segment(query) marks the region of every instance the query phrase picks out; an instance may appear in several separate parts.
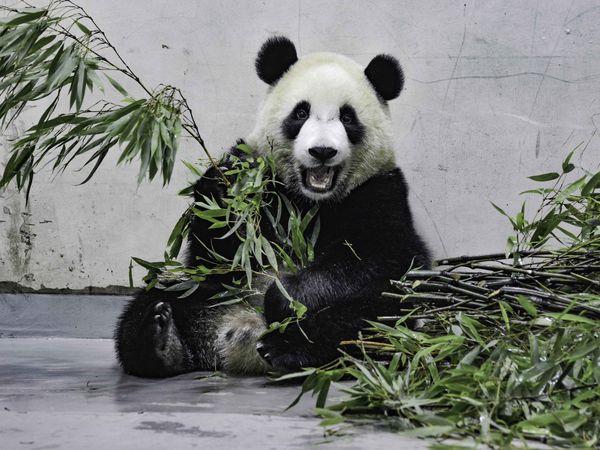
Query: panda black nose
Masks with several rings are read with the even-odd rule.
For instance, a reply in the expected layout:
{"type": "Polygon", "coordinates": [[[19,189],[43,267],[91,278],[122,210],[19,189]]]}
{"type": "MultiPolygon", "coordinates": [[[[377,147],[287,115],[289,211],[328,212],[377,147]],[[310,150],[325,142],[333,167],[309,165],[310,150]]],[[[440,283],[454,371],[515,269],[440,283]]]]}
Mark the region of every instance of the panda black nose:
{"type": "Polygon", "coordinates": [[[324,162],[332,158],[337,154],[337,150],[333,148],[329,147],[313,147],[308,150],[311,156],[323,162],[324,162]]]}

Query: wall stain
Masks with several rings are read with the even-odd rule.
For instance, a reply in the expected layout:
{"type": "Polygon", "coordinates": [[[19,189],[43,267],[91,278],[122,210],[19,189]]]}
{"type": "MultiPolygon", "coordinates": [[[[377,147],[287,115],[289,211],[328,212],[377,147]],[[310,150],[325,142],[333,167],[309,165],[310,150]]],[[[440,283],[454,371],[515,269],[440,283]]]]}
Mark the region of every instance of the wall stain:
{"type": "Polygon", "coordinates": [[[25,206],[25,211],[22,212],[22,201],[19,195],[14,195],[10,200],[10,209],[7,205],[3,209],[4,213],[8,215],[8,229],[6,233],[8,243],[7,256],[8,261],[12,267],[13,274],[22,274],[20,279],[28,282],[32,282],[36,279],[29,269],[34,242],[36,235],[32,229],[33,224],[30,221],[31,215],[29,205],[25,206]]]}
{"type": "MultiPolygon", "coordinates": [[[[31,256],[36,235],[32,229],[34,225],[31,221],[31,213],[29,205],[25,205],[24,195],[12,188],[6,188],[3,192],[1,197],[3,201],[2,211],[4,215],[3,222],[7,224],[3,226],[7,245],[0,252],[0,262],[4,265],[3,269],[8,269],[8,273],[12,273],[14,277],[25,284],[32,284],[35,280],[35,276],[30,270],[31,256]]],[[[23,128],[19,124],[13,123],[6,130],[0,141],[0,149],[5,150],[10,147],[10,141],[19,135],[19,128],[23,128]]],[[[10,151],[3,151],[5,165],[8,160],[10,151]]]]}

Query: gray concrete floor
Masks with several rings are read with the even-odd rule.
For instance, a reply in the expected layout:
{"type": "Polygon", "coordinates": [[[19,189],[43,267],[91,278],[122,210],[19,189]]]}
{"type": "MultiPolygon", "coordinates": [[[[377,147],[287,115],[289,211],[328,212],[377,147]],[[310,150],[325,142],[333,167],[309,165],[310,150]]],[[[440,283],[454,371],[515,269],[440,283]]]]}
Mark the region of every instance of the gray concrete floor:
{"type": "Polygon", "coordinates": [[[339,437],[326,436],[312,412],[314,401],[308,397],[288,412],[283,411],[299,392],[299,386],[271,385],[265,377],[216,377],[209,373],[196,373],[163,380],[147,380],[124,375],[115,364],[112,339],[51,338],[0,338],[0,449],[105,449],[170,448],[250,449],[319,448],[361,449],[374,448],[415,449],[428,448],[425,441],[402,438],[394,433],[373,428],[353,427],[339,437]]]}
{"type": "Polygon", "coordinates": [[[419,449],[428,447],[425,441],[406,439],[381,428],[369,427],[346,427],[340,436],[326,436],[313,412],[314,400],[308,396],[290,411],[284,411],[301,390],[298,385],[274,385],[265,377],[228,377],[207,373],[197,373],[161,380],[148,380],[124,375],[116,364],[111,337],[116,319],[128,297],[104,295],[12,294],[0,293],[0,450],[25,449],[168,449],[191,448],[231,449],[337,448],[348,449],[389,448],[419,449]]]}

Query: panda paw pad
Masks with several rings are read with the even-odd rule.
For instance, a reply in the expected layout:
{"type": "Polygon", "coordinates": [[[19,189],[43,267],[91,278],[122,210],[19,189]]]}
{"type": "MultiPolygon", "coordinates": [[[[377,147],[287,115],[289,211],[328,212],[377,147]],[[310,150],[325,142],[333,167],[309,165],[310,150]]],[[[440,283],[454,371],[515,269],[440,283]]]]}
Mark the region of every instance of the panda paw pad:
{"type": "Polygon", "coordinates": [[[151,319],[149,325],[149,329],[155,348],[159,351],[172,347],[175,342],[179,340],[173,317],[172,308],[170,304],[165,302],[159,302],[151,307],[150,315],[151,319]]]}
{"type": "Polygon", "coordinates": [[[162,302],[158,302],[153,309],[154,316],[153,317],[156,331],[160,332],[168,329],[172,322],[172,309],[169,303],[162,302]]]}

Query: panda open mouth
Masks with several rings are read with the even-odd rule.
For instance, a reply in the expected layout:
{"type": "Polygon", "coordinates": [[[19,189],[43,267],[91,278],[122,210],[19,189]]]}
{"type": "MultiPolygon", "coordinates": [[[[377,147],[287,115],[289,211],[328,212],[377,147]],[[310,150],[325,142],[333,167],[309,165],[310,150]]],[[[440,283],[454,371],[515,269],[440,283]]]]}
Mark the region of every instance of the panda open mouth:
{"type": "Polygon", "coordinates": [[[320,167],[306,168],[302,169],[302,180],[305,187],[314,192],[324,193],[332,190],[335,184],[339,171],[339,167],[319,166],[320,167]]]}

